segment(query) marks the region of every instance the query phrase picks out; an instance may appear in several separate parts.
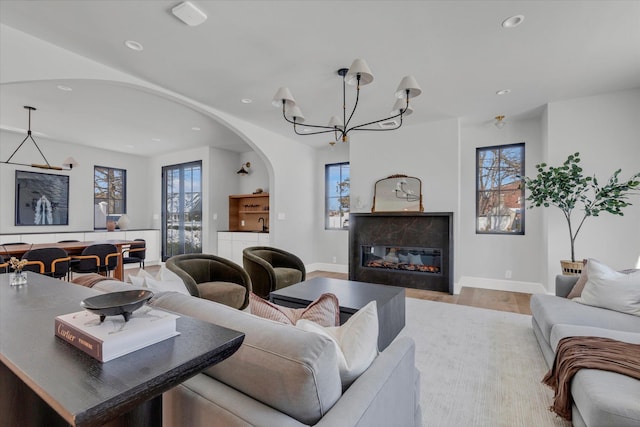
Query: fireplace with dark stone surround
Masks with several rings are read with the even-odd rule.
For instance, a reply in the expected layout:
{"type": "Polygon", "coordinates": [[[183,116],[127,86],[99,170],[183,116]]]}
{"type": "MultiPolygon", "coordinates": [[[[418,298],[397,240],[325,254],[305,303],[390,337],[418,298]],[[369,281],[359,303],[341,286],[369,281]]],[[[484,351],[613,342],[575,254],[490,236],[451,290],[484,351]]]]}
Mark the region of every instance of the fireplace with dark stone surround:
{"type": "Polygon", "coordinates": [[[395,212],[365,214],[351,213],[349,219],[350,224],[349,249],[349,279],[358,281],[453,293],[453,213],[442,213],[395,212]]]}

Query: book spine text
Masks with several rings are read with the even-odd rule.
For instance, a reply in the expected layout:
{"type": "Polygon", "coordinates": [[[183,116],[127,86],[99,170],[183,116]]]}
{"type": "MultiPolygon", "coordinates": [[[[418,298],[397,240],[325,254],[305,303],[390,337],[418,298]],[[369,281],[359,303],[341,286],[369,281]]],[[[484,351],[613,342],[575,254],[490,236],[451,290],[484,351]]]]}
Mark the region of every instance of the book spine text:
{"type": "Polygon", "coordinates": [[[55,320],[55,335],[100,361],[103,362],[102,342],[70,325],[57,318],[55,320]]]}

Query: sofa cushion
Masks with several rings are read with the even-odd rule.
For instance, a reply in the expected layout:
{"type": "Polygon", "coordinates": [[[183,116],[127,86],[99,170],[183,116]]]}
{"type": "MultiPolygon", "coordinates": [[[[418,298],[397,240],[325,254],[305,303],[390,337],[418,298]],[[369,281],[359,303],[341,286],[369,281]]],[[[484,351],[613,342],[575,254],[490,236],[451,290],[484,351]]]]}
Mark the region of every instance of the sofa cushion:
{"type": "Polygon", "coordinates": [[[214,282],[206,282],[196,284],[199,292],[199,297],[221,303],[234,308],[241,308],[245,302],[245,298],[247,290],[245,287],[236,283],[216,281],[214,282]]]}
{"type": "Polygon", "coordinates": [[[640,381],[627,376],[611,372],[593,369],[580,369],[572,379],[571,388],[572,396],[575,404],[579,409],[581,417],[588,426],[636,427],[640,425],[640,381]]]}
{"type": "Polygon", "coordinates": [[[294,325],[301,319],[305,319],[316,323],[322,326],[336,326],[340,324],[340,309],[338,299],[334,294],[328,293],[322,294],[305,308],[293,308],[281,306],[265,300],[251,292],[250,294],[250,310],[252,314],[265,318],[287,324],[294,325]]]}
{"type": "Polygon", "coordinates": [[[338,359],[338,363],[343,387],[345,389],[360,375],[368,368],[378,354],[377,344],[378,340],[378,328],[377,305],[376,301],[371,301],[352,316],[342,325],[337,327],[323,327],[314,322],[303,319],[296,322],[296,327],[308,331],[317,333],[332,339],[338,359]]]}
{"type": "Polygon", "coordinates": [[[550,338],[550,346],[555,350],[559,342],[562,338],[574,336],[586,336],[610,338],[616,340],[636,344],[640,344],[640,330],[633,332],[614,330],[590,326],[559,324],[552,326],[550,338]]]}
{"type": "Polygon", "coordinates": [[[640,330],[640,317],[601,308],[580,304],[572,300],[551,295],[541,294],[536,294],[531,297],[531,308],[532,314],[540,328],[546,342],[550,344],[550,338],[552,327],[557,324],[564,324],[590,326],[630,332],[636,332],[640,330]]]}
{"type": "Polygon", "coordinates": [[[588,279],[580,297],[574,300],[580,303],[591,305],[634,315],[640,316],[640,272],[626,274],[618,272],[604,264],[594,259],[590,259],[587,264],[587,271],[588,279]]]}
{"type": "Polygon", "coordinates": [[[175,293],[164,293],[156,297],[152,305],[216,324],[245,333],[245,339],[239,350],[222,362],[208,369],[204,373],[267,405],[272,407],[308,425],[315,425],[340,398],[342,389],[336,354],[331,341],[321,335],[300,330],[294,327],[265,319],[210,301],[175,293]]]}

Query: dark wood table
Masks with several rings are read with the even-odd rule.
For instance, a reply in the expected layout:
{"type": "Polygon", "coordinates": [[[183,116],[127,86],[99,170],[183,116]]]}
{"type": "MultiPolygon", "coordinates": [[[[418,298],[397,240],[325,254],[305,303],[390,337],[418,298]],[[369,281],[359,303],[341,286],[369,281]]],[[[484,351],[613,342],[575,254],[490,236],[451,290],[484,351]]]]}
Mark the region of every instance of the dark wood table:
{"type": "Polygon", "coordinates": [[[342,324],[357,311],[373,300],[377,302],[379,328],[378,347],[380,351],[384,350],[405,326],[405,289],[400,287],[337,279],[318,277],[293,285],[278,290],[270,293],[270,300],[276,304],[288,307],[299,308],[305,307],[324,293],[332,293],[337,296],[340,308],[340,320],[342,324]]]}
{"type": "Polygon", "coordinates": [[[110,240],[93,241],[41,243],[33,244],[5,245],[0,245],[1,249],[0,253],[7,259],[7,255],[19,258],[23,256],[28,251],[32,249],[46,248],[55,247],[64,249],[70,255],[80,255],[83,250],[87,247],[96,244],[102,244],[106,243],[116,245],[119,254],[117,266],[114,272],[114,278],[118,280],[124,280],[124,271],[122,259],[122,252],[123,248],[132,244],[141,243],[137,241],[129,240],[112,239],[110,240]]]}
{"type": "Polygon", "coordinates": [[[108,426],[161,426],[162,393],[234,353],[240,346],[244,338],[242,333],[184,316],[177,320],[179,335],[105,363],[101,363],[54,335],[54,319],[57,315],[80,311],[79,301],[100,292],[28,271],[28,284],[20,287],[10,287],[8,274],[0,274],[0,412],[0,425],[5,426],[99,426],[109,422],[108,426]]]}

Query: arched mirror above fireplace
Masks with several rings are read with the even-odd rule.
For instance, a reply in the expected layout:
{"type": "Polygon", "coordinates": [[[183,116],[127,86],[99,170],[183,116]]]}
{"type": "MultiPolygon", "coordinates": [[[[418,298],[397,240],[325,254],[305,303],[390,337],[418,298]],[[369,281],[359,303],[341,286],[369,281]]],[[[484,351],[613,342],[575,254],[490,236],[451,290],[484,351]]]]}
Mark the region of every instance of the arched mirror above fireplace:
{"type": "Polygon", "coordinates": [[[423,212],[421,179],[404,175],[398,174],[376,181],[374,189],[374,196],[372,208],[371,212],[423,212]]]}

